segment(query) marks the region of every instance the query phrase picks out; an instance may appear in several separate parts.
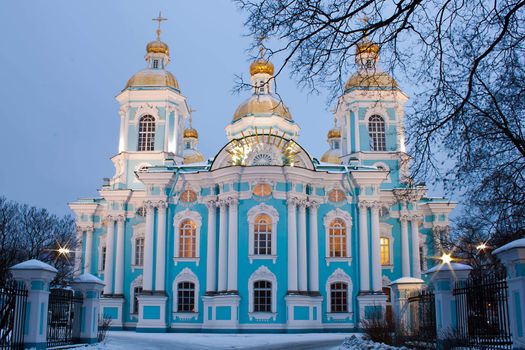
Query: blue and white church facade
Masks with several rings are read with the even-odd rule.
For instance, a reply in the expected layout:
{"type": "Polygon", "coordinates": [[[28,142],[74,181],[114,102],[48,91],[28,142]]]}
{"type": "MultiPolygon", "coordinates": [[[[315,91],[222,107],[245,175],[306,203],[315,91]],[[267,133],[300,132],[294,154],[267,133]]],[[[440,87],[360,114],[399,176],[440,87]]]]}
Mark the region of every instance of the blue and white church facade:
{"type": "Polygon", "coordinates": [[[270,332],[357,330],[361,321],[378,311],[385,312],[390,306],[390,282],[402,278],[419,279],[428,261],[426,257],[439,254],[438,237],[445,233],[454,203],[442,198],[427,198],[425,186],[410,186],[403,129],[403,110],[407,98],[393,78],[378,67],[379,46],[366,40],[357,46],[356,63],[357,72],[348,79],[334,115],[334,127],[328,131],[329,149],[318,160],[299,145],[300,126],[287,107],[273,93],[274,66],[261,56],[250,65],[252,93],[237,109],[225,129],[227,140],[217,154],[207,159],[198,151],[198,132],[191,126],[191,111],[175,76],[166,69],[170,61],[169,48],[160,38],[160,29],[155,40],[147,45],[146,68],[134,75],[116,98],[120,105],[120,133],[117,153],[112,159],[116,170],[114,176],[103,184],[98,198],[81,199],[69,204],[77,217],[78,237],[75,262],[76,273],[93,273],[105,282],[100,313],[112,319],[111,327],[153,332],[179,331],[270,332]]]}

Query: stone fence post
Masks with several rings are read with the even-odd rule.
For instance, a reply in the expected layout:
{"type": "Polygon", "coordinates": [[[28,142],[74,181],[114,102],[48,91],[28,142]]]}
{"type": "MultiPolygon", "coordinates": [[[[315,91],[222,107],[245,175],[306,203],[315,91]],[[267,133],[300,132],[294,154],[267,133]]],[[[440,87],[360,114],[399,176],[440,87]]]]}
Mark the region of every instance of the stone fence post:
{"type": "Polygon", "coordinates": [[[390,283],[392,291],[392,301],[395,323],[397,329],[408,329],[412,327],[411,321],[408,316],[409,314],[407,307],[408,298],[410,293],[420,290],[425,281],[418,278],[406,277],[402,277],[390,283]]]}
{"type": "Polygon", "coordinates": [[[467,279],[472,269],[470,266],[458,263],[440,263],[424,273],[430,276],[430,282],[434,288],[435,300],[436,322],[436,329],[438,349],[443,348],[444,342],[450,334],[457,330],[456,298],[453,294],[454,285],[458,281],[462,281],[467,279]]]}
{"type": "MultiPolygon", "coordinates": [[[[48,304],[50,291],[49,290],[49,284],[56,275],[57,270],[53,267],[38,260],[33,259],[17,264],[10,268],[10,271],[16,281],[23,282],[28,291],[25,320],[24,339],[24,348],[47,349],[47,344],[48,304]]],[[[22,320],[15,320],[16,323],[22,320]]]]}
{"type": "Polygon", "coordinates": [[[513,344],[514,349],[525,349],[525,257],[525,238],[521,238],[505,245],[493,251],[493,254],[497,256],[504,265],[507,272],[508,297],[509,321],[513,344]]]}
{"type": "Polygon", "coordinates": [[[83,297],[83,301],[79,318],[80,326],[74,330],[78,332],[76,335],[81,343],[86,343],[90,344],[98,342],[98,320],[100,305],[100,294],[105,284],[100,279],[88,273],[84,273],[73,280],[72,286],[74,290],[81,293],[83,297]]]}

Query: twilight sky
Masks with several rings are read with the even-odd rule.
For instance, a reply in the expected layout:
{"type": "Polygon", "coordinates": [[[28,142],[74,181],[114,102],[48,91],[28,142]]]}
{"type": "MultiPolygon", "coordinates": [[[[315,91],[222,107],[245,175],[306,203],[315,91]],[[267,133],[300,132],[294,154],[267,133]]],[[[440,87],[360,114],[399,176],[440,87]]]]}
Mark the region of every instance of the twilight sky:
{"type": "MultiPolygon", "coordinates": [[[[118,104],[114,98],[134,73],[145,67],[144,55],[147,42],[155,39],[156,22],[151,21],[161,9],[168,21],[163,23],[162,39],[170,46],[171,62],[168,68],[177,78],[190,106],[195,109],[194,124],[200,135],[199,148],[206,157],[214,156],[226,142],[224,127],[230,121],[237,106],[249,93],[233,94],[236,73],[248,78],[250,38],[244,37],[243,16],[229,0],[172,1],[150,0],[73,1],[69,0],[40,1],[18,0],[0,3],[0,121],[0,194],[10,199],[45,208],[59,215],[70,213],[67,203],[81,197],[97,196],[103,177],[110,177],[115,173],[110,158],[117,153],[119,125],[118,104]]],[[[324,96],[315,96],[299,90],[286,73],[278,79],[279,93],[302,129],[299,143],[315,157],[320,157],[327,148],[326,133],[333,123],[324,96]]]]}

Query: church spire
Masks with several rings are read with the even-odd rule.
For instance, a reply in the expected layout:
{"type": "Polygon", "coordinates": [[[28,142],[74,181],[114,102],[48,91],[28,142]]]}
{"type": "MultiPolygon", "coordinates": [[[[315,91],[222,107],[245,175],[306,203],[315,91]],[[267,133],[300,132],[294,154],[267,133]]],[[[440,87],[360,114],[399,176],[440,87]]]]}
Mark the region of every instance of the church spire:
{"type": "Polygon", "coordinates": [[[356,51],[355,60],[358,67],[360,71],[370,71],[376,69],[377,62],[379,58],[379,54],[380,46],[377,44],[369,40],[368,35],[368,30],[369,18],[365,16],[362,20],[364,25],[363,32],[363,38],[356,46],[356,51]]]}
{"type": "Polygon", "coordinates": [[[168,64],[170,59],[169,54],[169,48],[167,44],[160,40],[161,34],[161,24],[163,21],[167,21],[167,18],[162,17],[162,13],[160,11],[157,18],[153,18],[152,20],[158,22],[156,32],[156,40],[148,43],[146,49],[147,52],[146,57],[146,61],[148,61],[148,68],[155,69],[163,69],[168,64]]]}

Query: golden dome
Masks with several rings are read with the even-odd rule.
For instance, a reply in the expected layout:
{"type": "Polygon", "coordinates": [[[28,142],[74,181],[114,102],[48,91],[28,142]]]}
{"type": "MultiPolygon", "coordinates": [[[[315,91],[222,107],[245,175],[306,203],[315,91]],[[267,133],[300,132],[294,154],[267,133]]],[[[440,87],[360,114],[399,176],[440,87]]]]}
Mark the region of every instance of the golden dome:
{"type": "Polygon", "coordinates": [[[330,130],[329,129],[328,135],[328,139],[335,138],[341,138],[341,132],[340,128],[334,128],[330,130]]]}
{"type": "Polygon", "coordinates": [[[191,149],[187,149],[183,151],[183,164],[188,164],[204,162],[205,160],[203,155],[198,151],[191,149]]]}
{"type": "Polygon", "coordinates": [[[345,90],[346,90],[358,87],[365,88],[372,88],[376,87],[383,88],[395,89],[399,89],[398,85],[395,79],[386,72],[375,72],[370,74],[362,73],[356,73],[350,77],[347,81],[345,85],[345,90]]]}
{"type": "Polygon", "coordinates": [[[184,129],[183,137],[186,138],[198,138],[198,134],[197,130],[191,127],[184,129]]]}
{"type": "Polygon", "coordinates": [[[162,53],[168,55],[169,55],[169,48],[167,44],[159,40],[155,40],[148,43],[146,49],[148,53],[162,53]]]}
{"type": "Polygon", "coordinates": [[[251,63],[250,68],[250,73],[252,76],[259,73],[269,74],[269,75],[273,76],[274,72],[274,66],[272,63],[261,58],[258,59],[251,63]]]}
{"type": "Polygon", "coordinates": [[[368,53],[373,54],[377,56],[381,47],[377,44],[372,42],[365,38],[365,39],[357,44],[356,49],[356,55],[358,55],[364,53],[368,53]]]}
{"type": "Polygon", "coordinates": [[[170,87],[175,89],[180,90],[178,82],[174,76],[169,72],[165,70],[161,69],[145,69],[140,71],[130,78],[126,85],[126,89],[132,87],[170,87]]]}
{"type": "Polygon", "coordinates": [[[240,105],[237,109],[234,114],[233,121],[238,120],[246,116],[263,114],[267,116],[273,115],[277,115],[283,118],[292,121],[292,116],[287,108],[281,101],[269,94],[259,95],[254,94],[248,99],[240,105]]]}
{"type": "Polygon", "coordinates": [[[336,150],[330,149],[323,154],[321,158],[321,162],[328,163],[341,164],[341,160],[338,150],[336,150]]]}

